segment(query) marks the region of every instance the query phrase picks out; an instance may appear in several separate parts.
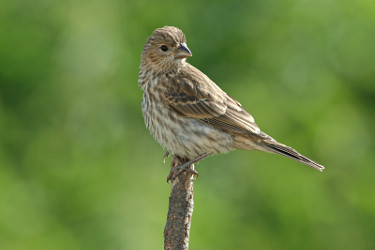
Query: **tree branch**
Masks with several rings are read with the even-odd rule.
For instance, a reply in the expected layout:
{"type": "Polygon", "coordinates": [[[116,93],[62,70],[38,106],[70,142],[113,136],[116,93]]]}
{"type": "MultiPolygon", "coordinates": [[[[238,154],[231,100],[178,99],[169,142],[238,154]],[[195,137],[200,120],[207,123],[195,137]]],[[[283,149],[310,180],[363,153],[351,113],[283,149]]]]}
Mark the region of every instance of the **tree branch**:
{"type": "MultiPolygon", "coordinates": [[[[187,250],[189,245],[189,239],[191,219],[194,205],[193,200],[193,179],[192,174],[187,171],[183,171],[175,180],[172,180],[171,194],[169,198],[169,209],[168,213],[167,222],[164,231],[164,249],[169,250],[181,250],[179,249],[187,250]]],[[[178,159],[175,156],[172,161],[172,168],[180,164],[178,159]]],[[[194,170],[194,163],[189,167],[194,170]]],[[[188,162],[186,160],[182,162],[188,162]]]]}

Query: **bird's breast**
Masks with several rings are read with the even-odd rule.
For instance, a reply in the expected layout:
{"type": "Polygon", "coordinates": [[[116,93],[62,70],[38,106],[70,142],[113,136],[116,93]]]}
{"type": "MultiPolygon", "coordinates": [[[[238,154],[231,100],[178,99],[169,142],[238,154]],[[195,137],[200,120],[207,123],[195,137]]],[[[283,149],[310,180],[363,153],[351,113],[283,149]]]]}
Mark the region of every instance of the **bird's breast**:
{"type": "Polygon", "coordinates": [[[148,84],[144,90],[142,105],[143,114],[146,126],[157,141],[171,153],[175,155],[192,159],[205,153],[223,153],[233,149],[233,138],[228,134],[220,130],[214,128],[195,119],[179,114],[169,107],[163,102],[163,91],[155,84],[148,84]]]}

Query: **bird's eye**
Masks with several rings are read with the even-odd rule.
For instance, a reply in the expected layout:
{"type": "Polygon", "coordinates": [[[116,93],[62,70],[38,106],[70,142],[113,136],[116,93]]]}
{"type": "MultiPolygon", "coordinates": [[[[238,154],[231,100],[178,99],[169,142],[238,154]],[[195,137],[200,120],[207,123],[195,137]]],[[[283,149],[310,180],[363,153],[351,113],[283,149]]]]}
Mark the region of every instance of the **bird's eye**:
{"type": "Polygon", "coordinates": [[[160,47],[162,51],[167,51],[168,49],[169,48],[165,45],[163,45],[160,47]]]}

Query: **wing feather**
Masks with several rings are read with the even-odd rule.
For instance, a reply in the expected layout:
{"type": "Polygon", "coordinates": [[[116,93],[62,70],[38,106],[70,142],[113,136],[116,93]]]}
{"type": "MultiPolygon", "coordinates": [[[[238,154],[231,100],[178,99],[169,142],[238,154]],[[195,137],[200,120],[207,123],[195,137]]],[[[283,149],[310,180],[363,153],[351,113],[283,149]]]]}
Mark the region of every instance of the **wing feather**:
{"type": "Polygon", "coordinates": [[[193,118],[216,128],[227,132],[259,134],[260,131],[253,118],[241,105],[238,101],[229,96],[205,75],[200,71],[187,63],[187,66],[180,71],[178,76],[171,79],[172,84],[165,86],[164,97],[164,103],[177,112],[185,116],[193,118]]]}

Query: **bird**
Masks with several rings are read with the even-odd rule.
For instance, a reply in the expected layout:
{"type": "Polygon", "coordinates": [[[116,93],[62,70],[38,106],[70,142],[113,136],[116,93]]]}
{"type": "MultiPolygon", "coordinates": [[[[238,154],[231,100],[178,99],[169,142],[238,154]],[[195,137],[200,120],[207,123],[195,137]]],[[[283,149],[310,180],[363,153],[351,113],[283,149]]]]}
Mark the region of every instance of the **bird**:
{"type": "Polygon", "coordinates": [[[183,171],[188,170],[188,166],[210,155],[225,153],[235,149],[246,150],[255,150],[282,155],[302,163],[320,171],[324,169],[322,165],[301,154],[291,147],[278,142],[270,136],[260,130],[253,117],[237,100],[230,96],[201,71],[185,60],[193,55],[187,45],[185,35],[179,28],[172,26],[165,26],[155,29],[144,45],[141,55],[141,59],[138,84],[143,92],[142,111],[146,127],[160,145],[168,150],[163,159],[171,153],[179,159],[187,159],[174,169],[168,176],[168,180],[174,179],[183,171]]]}

